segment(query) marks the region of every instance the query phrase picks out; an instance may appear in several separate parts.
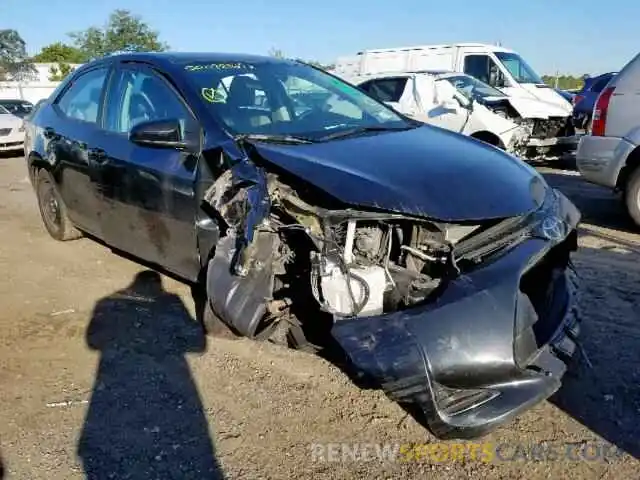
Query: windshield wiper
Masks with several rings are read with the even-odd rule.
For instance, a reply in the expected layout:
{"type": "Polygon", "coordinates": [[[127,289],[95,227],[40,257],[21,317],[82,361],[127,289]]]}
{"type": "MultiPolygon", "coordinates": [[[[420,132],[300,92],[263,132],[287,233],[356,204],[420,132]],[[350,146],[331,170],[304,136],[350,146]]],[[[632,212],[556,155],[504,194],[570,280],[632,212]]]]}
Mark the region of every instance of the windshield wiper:
{"type": "Polygon", "coordinates": [[[314,142],[311,139],[292,135],[282,135],[260,134],[239,134],[234,137],[235,142],[254,141],[270,143],[289,144],[309,144],[314,142]]]}
{"type": "Polygon", "coordinates": [[[369,132],[398,131],[403,131],[412,129],[417,127],[418,125],[409,124],[409,125],[402,127],[369,126],[365,127],[356,127],[341,131],[340,131],[318,138],[318,141],[326,141],[358,135],[369,132]]]}

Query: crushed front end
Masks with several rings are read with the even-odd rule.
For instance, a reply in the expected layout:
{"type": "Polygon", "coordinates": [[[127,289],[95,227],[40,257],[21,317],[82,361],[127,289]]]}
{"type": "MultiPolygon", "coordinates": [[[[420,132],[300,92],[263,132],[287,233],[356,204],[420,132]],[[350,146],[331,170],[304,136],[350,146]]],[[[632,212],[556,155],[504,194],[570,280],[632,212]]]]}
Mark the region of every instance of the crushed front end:
{"type": "Polygon", "coordinates": [[[576,133],[572,117],[553,117],[545,118],[527,119],[526,122],[530,124],[532,133],[528,143],[527,158],[535,159],[539,158],[550,159],[560,159],[575,154],[579,139],[576,133]]]}
{"type": "Polygon", "coordinates": [[[581,214],[565,196],[547,186],[540,176],[532,175],[529,187],[533,208],[515,216],[465,221],[440,221],[424,216],[406,214],[394,209],[355,209],[328,196],[311,185],[289,176],[269,172],[241,160],[219,177],[203,198],[227,226],[208,265],[207,288],[215,314],[240,334],[254,338],[284,341],[290,346],[318,351],[335,345],[348,360],[349,370],[381,387],[392,399],[417,406],[424,411],[431,431],[440,438],[480,436],[555,392],[574,352],[579,331],[579,318],[575,302],[576,283],[570,256],[577,247],[577,227],[581,214]]]}
{"type": "Polygon", "coordinates": [[[575,300],[576,280],[569,255],[578,247],[576,229],[580,216],[576,208],[561,194],[550,189],[545,202],[536,212],[516,219],[507,219],[457,242],[452,250],[457,272],[449,272],[431,293],[432,297],[395,311],[356,318],[337,318],[332,333],[348,355],[354,367],[364,376],[380,385],[393,400],[418,406],[424,413],[431,430],[439,438],[472,438],[485,433],[553,394],[561,386],[561,379],[576,348],[576,339],[579,333],[579,316],[575,300]]]}

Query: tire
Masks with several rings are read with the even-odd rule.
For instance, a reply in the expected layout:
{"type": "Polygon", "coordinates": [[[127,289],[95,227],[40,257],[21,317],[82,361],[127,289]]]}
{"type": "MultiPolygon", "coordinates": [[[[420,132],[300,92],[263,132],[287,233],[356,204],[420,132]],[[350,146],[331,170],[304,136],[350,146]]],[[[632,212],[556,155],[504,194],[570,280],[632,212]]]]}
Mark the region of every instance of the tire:
{"type": "Polygon", "coordinates": [[[61,241],[67,241],[79,238],[83,235],[73,226],[68,217],[67,213],[67,209],[56,187],[53,179],[49,172],[41,168],[36,174],[36,193],[40,214],[45,227],[50,236],[56,240],[61,241]]]}
{"type": "Polygon", "coordinates": [[[637,167],[632,173],[629,178],[625,190],[625,201],[628,213],[636,224],[638,226],[640,226],[640,167],[637,167]]]}

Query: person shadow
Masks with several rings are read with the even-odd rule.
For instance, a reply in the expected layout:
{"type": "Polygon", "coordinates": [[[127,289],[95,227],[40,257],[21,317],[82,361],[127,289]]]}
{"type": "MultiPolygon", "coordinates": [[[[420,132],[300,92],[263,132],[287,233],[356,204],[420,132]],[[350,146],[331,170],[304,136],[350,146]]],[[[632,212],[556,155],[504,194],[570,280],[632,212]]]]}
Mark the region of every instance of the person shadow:
{"type": "Polygon", "coordinates": [[[164,290],[161,276],[154,271],[146,270],[137,274],[129,286],[97,301],[85,338],[89,348],[101,352],[94,385],[77,451],[88,479],[223,479],[224,475],[216,459],[214,447],[200,397],[185,356],[186,352],[205,352],[206,339],[199,324],[193,319],[178,296],[164,290]]]}

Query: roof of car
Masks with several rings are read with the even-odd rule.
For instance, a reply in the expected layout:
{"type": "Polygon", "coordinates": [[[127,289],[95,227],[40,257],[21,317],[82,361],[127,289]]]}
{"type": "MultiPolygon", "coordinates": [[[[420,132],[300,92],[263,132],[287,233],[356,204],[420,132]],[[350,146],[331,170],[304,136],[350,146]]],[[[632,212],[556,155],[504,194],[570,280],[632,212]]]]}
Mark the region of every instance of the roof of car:
{"type": "Polygon", "coordinates": [[[183,65],[191,63],[241,62],[252,63],[275,62],[286,62],[291,60],[272,57],[239,53],[199,52],[133,52],[131,53],[116,53],[90,63],[91,64],[116,60],[124,61],[128,60],[161,64],[167,65],[183,65]]]}

